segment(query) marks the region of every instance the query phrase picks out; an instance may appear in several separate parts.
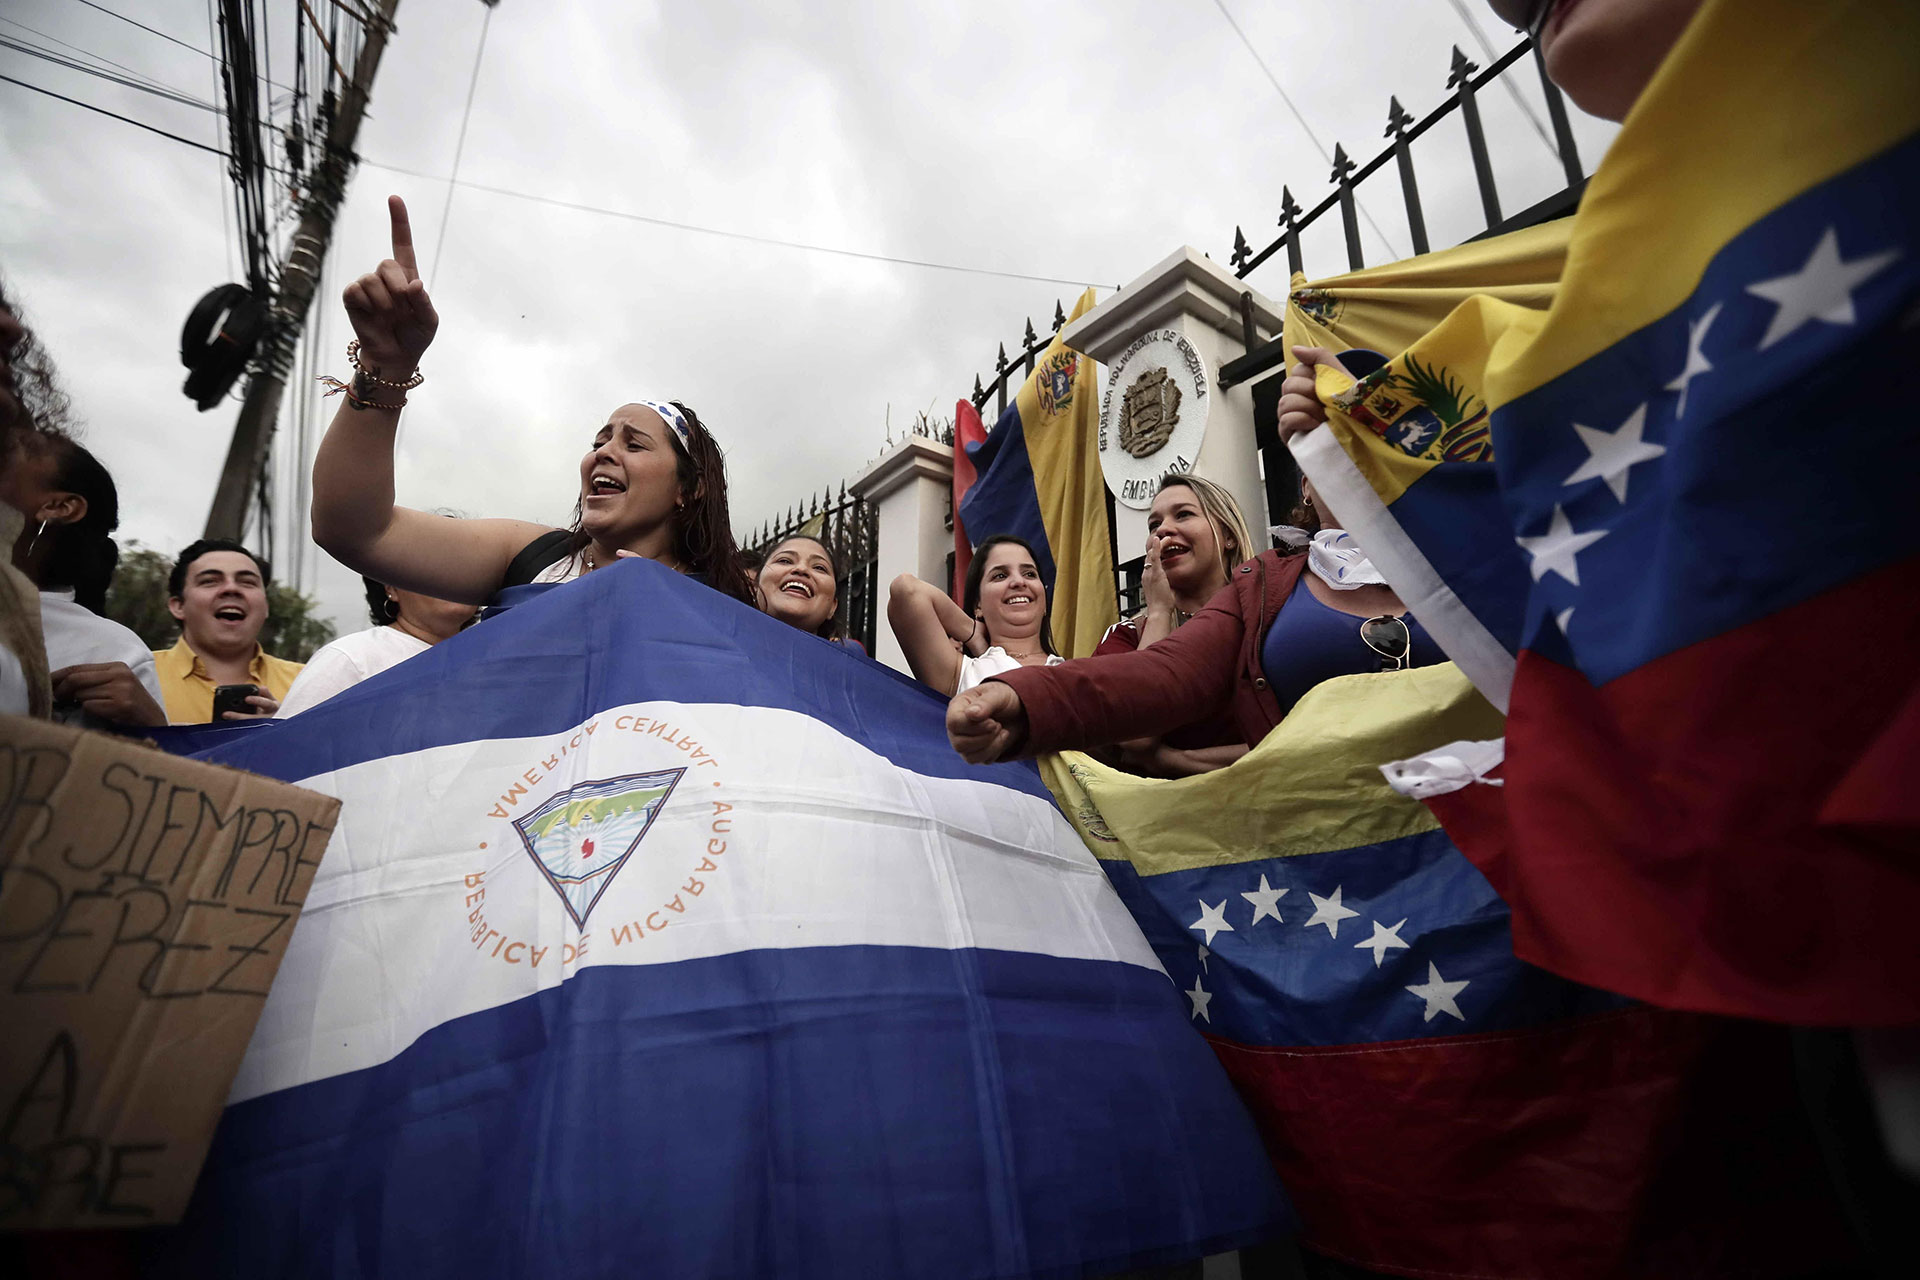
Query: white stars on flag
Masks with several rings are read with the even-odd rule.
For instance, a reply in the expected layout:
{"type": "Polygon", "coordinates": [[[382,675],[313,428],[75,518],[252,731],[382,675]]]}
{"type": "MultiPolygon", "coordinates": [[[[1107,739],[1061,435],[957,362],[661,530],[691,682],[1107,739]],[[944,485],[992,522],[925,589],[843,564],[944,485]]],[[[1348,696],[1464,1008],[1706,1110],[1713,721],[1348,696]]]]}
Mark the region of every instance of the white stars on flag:
{"type": "Polygon", "coordinates": [[[1387,951],[1391,949],[1407,949],[1410,945],[1399,938],[1398,932],[1408,921],[1404,917],[1400,922],[1390,927],[1384,927],[1377,921],[1371,921],[1373,932],[1371,937],[1355,944],[1355,949],[1372,949],[1375,967],[1379,968],[1387,951]]]}
{"type": "Polygon", "coordinates": [[[1218,932],[1234,932],[1234,928],[1225,918],[1225,909],[1228,901],[1224,898],[1220,903],[1210,906],[1201,899],[1198,903],[1201,909],[1201,917],[1186,927],[1205,931],[1204,944],[1211,947],[1218,932]]]}
{"type": "Polygon", "coordinates": [[[1643,403],[1631,412],[1623,424],[1611,432],[1573,423],[1573,429],[1587,449],[1590,456],[1562,482],[1562,487],[1572,486],[1591,479],[1602,479],[1619,503],[1626,503],[1630,470],[1636,464],[1659,457],[1666,452],[1665,446],[1643,442],[1648,405],[1643,403]]]}
{"type": "Polygon", "coordinates": [[[1465,1018],[1454,999],[1470,984],[1470,980],[1448,982],[1443,979],[1436,965],[1430,961],[1428,967],[1428,981],[1424,984],[1408,985],[1404,989],[1425,1001],[1424,1021],[1431,1022],[1437,1013],[1444,1013],[1464,1022],[1465,1018]]]}
{"type": "Polygon", "coordinates": [[[1337,931],[1340,920],[1357,916],[1361,913],[1341,905],[1342,887],[1337,885],[1332,895],[1324,898],[1319,895],[1308,892],[1315,905],[1315,912],[1304,924],[1309,929],[1315,925],[1325,925],[1331,937],[1337,939],[1337,931]]]}
{"type": "Polygon", "coordinates": [[[1532,578],[1539,582],[1547,572],[1557,573],[1574,586],[1579,586],[1577,553],[1606,536],[1606,530],[1594,530],[1584,533],[1576,533],[1563,507],[1555,504],[1547,533],[1541,535],[1517,537],[1516,541],[1531,557],[1532,578]]]}
{"type": "Polygon", "coordinates": [[[1184,992],[1191,1002],[1190,1020],[1201,1019],[1211,1022],[1208,1006],[1213,998],[1213,994],[1205,991],[1200,978],[1196,976],[1193,988],[1184,992]]]}
{"type": "MultiPolygon", "coordinates": [[[[1371,954],[1373,970],[1384,970],[1390,953],[1412,951],[1420,939],[1410,942],[1401,936],[1411,921],[1406,916],[1389,926],[1344,904],[1344,885],[1335,885],[1328,896],[1306,891],[1315,908],[1309,918],[1299,921],[1295,929],[1252,932],[1252,926],[1270,917],[1277,923],[1283,923],[1276,904],[1291,888],[1273,886],[1270,871],[1261,872],[1258,889],[1238,892],[1250,905],[1253,919],[1238,928],[1226,918],[1232,895],[1224,895],[1217,904],[1197,899],[1200,915],[1188,928],[1202,932],[1206,940],[1195,945],[1197,963],[1190,988],[1181,989],[1191,1004],[1190,1020],[1212,1023],[1211,1003],[1220,992],[1207,990],[1212,960],[1220,957],[1211,947],[1218,934],[1239,932],[1247,941],[1231,943],[1224,977],[1233,977],[1235,964],[1249,964],[1249,974],[1257,976],[1269,947],[1297,947],[1296,933],[1324,925],[1329,938],[1337,941],[1341,922],[1361,917],[1372,929],[1369,937],[1343,945],[1371,954]]],[[[1467,1019],[1456,998],[1470,983],[1466,980],[1447,982],[1434,962],[1428,960],[1427,982],[1401,987],[1424,1002],[1422,1021],[1430,1023],[1441,1013],[1464,1023],[1467,1019]]],[[[1315,964],[1334,963],[1334,955],[1323,953],[1315,964]]],[[[1398,984],[1399,976],[1387,980],[1398,984]]]]}
{"type": "Polygon", "coordinates": [[[1713,366],[1705,357],[1703,349],[1708,331],[1722,310],[1724,303],[1716,302],[1699,318],[1689,322],[1688,345],[1684,365],[1679,375],[1665,386],[1666,390],[1679,392],[1676,420],[1684,416],[1688,389],[1693,379],[1712,370],[1713,366]]]}
{"type": "Polygon", "coordinates": [[[1277,922],[1283,922],[1281,915],[1277,910],[1277,900],[1288,892],[1287,888],[1270,888],[1267,876],[1262,874],[1258,890],[1253,892],[1244,892],[1240,895],[1253,905],[1255,910],[1251,925],[1256,925],[1264,918],[1270,917],[1277,922]]]}
{"type": "Polygon", "coordinates": [[[1836,227],[1829,226],[1799,271],[1749,285],[1745,291],[1773,303],[1776,309],[1757,349],[1764,351],[1790,336],[1811,321],[1848,326],[1857,323],[1852,294],[1859,287],[1901,256],[1899,249],[1890,249],[1849,260],[1841,258],[1836,227]]]}

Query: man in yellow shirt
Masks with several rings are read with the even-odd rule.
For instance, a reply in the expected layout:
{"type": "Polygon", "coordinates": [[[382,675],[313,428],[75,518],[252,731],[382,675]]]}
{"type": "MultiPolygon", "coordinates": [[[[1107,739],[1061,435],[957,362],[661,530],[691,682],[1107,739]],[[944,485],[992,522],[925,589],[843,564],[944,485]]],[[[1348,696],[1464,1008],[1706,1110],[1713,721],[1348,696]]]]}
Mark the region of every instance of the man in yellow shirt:
{"type": "Polygon", "coordinates": [[[272,717],[302,666],[264,653],[257,639],[268,616],[267,589],[269,566],[241,544],[223,539],[203,539],[192,544],[179,555],[169,580],[169,609],[182,628],[182,636],[171,649],[153,653],[169,721],[174,724],[204,724],[212,721],[215,689],[225,685],[253,685],[256,691],[246,699],[251,711],[227,711],[222,719],[272,717]]]}

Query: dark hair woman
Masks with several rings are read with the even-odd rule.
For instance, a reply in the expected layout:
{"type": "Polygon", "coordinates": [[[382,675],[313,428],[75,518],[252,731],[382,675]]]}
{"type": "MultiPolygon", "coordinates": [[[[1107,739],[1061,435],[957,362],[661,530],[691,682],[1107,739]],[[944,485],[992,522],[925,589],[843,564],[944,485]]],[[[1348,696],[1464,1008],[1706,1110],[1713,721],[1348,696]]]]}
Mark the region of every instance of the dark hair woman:
{"type": "Polygon", "coordinates": [[[941,590],[911,575],[900,575],[891,586],[887,618],[917,679],[949,697],[972,688],[992,674],[1025,666],[1059,664],[1048,615],[1048,589],[1041,577],[1034,552],[1024,540],[1010,535],[993,535],[978,544],[964,581],[962,604],[958,606],[941,590]]]}
{"type": "Polygon", "coordinates": [[[6,499],[27,518],[11,549],[12,564],[38,588],[41,620],[56,716],[69,721],[151,726],[167,724],[153,655],[133,631],[101,615],[120,553],[111,535],[118,525],[117,487],[104,466],[86,449],[64,434],[33,430],[18,437],[8,471],[6,499]]]}
{"type": "Polygon", "coordinates": [[[770,549],[758,569],[757,583],[762,611],[787,624],[838,644],[844,639],[844,620],[838,587],[844,571],[840,559],[827,544],[809,535],[795,534],[781,540],[770,549]]]}
{"type": "Polygon", "coordinates": [[[571,527],[563,530],[513,519],[451,519],[393,504],[392,440],[406,393],[421,380],[414,370],[437,330],[438,318],[417,273],[405,205],[396,197],[390,198],[394,256],[347,286],[343,301],[356,333],[356,376],[315,458],[313,478],[314,540],[345,564],[386,584],[438,598],[473,603],[512,603],[502,589],[564,582],[630,555],[653,559],[746,603],[753,603],[753,586],[731,532],[723,454],[695,412],[681,401],[639,400],[613,409],[581,460],[579,497],[571,527]]]}

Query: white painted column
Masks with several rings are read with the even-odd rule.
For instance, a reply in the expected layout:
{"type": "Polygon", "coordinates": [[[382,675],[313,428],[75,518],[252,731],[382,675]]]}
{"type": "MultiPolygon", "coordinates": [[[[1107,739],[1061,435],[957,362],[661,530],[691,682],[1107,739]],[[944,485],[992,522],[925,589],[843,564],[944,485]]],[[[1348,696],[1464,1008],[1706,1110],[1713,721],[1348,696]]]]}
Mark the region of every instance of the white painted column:
{"type": "Polygon", "coordinates": [[[1240,298],[1250,291],[1256,345],[1280,334],[1284,314],[1279,306],[1191,247],[1183,247],[1063,330],[1064,344],[1106,365],[1106,389],[1102,396],[1103,468],[1115,498],[1117,551],[1121,563],[1139,557],[1145,548],[1147,500],[1122,494],[1116,471],[1147,477],[1185,469],[1225,486],[1238,501],[1261,549],[1265,547],[1266,501],[1255,437],[1250,383],[1222,391],[1217,384],[1219,366],[1246,353],[1240,298]],[[1156,453],[1136,460],[1120,449],[1114,428],[1129,389],[1160,369],[1183,388],[1174,438],[1156,453]],[[1203,421],[1203,432],[1193,439],[1194,427],[1203,421]]]}
{"type": "Polygon", "coordinates": [[[849,488],[876,509],[876,630],[874,658],[910,675],[906,659],[886,619],[887,592],[893,579],[903,573],[913,574],[947,591],[946,559],[954,544],[948,512],[953,470],[953,447],[924,437],[910,436],[891,447],[849,484],[849,488]]]}

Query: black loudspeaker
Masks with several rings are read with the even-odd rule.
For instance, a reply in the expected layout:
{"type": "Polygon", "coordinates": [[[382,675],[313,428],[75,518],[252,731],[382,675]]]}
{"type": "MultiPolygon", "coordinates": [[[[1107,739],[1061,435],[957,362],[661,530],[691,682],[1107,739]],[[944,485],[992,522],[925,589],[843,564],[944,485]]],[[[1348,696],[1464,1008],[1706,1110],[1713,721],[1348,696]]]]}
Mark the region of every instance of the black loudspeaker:
{"type": "Polygon", "coordinates": [[[196,304],[182,328],[180,353],[182,364],[190,370],[182,390],[204,412],[220,404],[251,358],[266,327],[266,309],[244,286],[230,282],[212,289],[196,304]]]}

